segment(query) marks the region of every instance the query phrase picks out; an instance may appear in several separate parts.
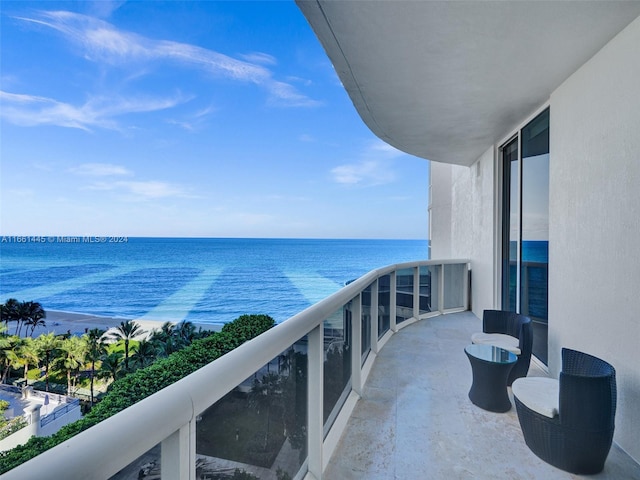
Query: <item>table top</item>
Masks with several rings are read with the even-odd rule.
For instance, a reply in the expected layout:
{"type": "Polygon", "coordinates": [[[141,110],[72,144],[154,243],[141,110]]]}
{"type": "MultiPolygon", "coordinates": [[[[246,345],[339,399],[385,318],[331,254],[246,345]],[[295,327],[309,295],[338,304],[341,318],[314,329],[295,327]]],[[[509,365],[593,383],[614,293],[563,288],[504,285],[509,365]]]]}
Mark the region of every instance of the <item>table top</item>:
{"type": "Polygon", "coordinates": [[[515,363],[517,359],[516,355],[504,349],[495,346],[484,344],[472,344],[465,347],[465,352],[469,355],[481,360],[494,363],[503,364],[508,364],[515,363]]]}

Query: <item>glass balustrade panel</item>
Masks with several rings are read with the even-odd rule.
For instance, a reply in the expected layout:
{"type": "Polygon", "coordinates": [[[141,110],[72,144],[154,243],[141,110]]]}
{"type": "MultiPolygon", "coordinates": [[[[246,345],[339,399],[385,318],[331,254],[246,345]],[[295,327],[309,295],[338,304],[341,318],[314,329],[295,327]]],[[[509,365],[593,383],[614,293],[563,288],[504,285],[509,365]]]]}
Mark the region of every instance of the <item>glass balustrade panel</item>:
{"type": "Polygon", "coordinates": [[[265,365],[197,418],[196,437],[196,451],[197,455],[196,478],[240,478],[248,480],[266,478],[295,478],[307,456],[307,339],[304,337],[265,365]]]}
{"type": "Polygon", "coordinates": [[[432,304],[431,306],[432,299],[431,295],[432,291],[432,276],[431,272],[433,267],[427,266],[421,266],[419,269],[419,315],[423,315],[432,311],[432,304]]]}
{"type": "Polygon", "coordinates": [[[391,295],[390,291],[391,275],[383,275],[378,280],[378,338],[381,338],[390,328],[390,315],[391,295]]]}
{"type": "Polygon", "coordinates": [[[161,445],[158,444],[122,469],[116,474],[112,476],[109,480],[150,479],[157,479],[161,478],[161,445]]]}
{"type": "Polygon", "coordinates": [[[323,416],[325,437],[333,424],[351,388],[351,313],[350,302],[323,321],[324,339],[324,368],[323,374],[324,384],[323,397],[324,409],[323,416]]]}
{"type": "Polygon", "coordinates": [[[444,264],[444,309],[460,308],[465,306],[464,293],[464,283],[466,280],[465,272],[466,266],[465,264],[444,264]]]}
{"type": "Polygon", "coordinates": [[[407,268],[405,269],[401,269],[396,272],[396,323],[399,324],[413,317],[414,283],[414,268],[407,268]]]}

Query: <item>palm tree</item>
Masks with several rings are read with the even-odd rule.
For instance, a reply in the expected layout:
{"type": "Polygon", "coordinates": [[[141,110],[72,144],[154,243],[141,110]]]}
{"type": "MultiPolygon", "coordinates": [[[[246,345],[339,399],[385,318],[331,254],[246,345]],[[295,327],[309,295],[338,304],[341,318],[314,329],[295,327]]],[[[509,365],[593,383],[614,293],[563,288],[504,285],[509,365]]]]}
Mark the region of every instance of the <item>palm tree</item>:
{"type": "Polygon", "coordinates": [[[145,339],[140,341],[134,349],[134,353],[132,357],[134,364],[137,368],[143,368],[153,363],[157,358],[158,351],[156,346],[154,342],[145,339]]]}
{"type": "Polygon", "coordinates": [[[104,378],[111,379],[114,381],[117,380],[118,376],[122,370],[122,356],[121,352],[114,352],[102,358],[102,363],[100,371],[100,375],[104,378]]]}
{"type": "Polygon", "coordinates": [[[154,329],[150,335],[149,339],[155,346],[158,355],[167,356],[174,351],[174,325],[170,322],[166,321],[162,326],[160,330],[154,329]]]}
{"type": "Polygon", "coordinates": [[[18,321],[18,307],[20,302],[14,298],[9,298],[0,307],[0,312],[1,320],[5,322],[5,325],[8,331],[10,321],[18,321]]]}
{"type": "Polygon", "coordinates": [[[24,367],[24,377],[26,383],[29,367],[31,365],[38,365],[40,359],[40,355],[37,348],[36,342],[30,337],[22,339],[22,341],[19,354],[22,360],[24,367]]]}
{"type": "Polygon", "coordinates": [[[106,346],[104,340],[105,331],[95,327],[83,336],[86,337],[87,347],[87,360],[91,361],[90,378],[90,391],[91,403],[93,406],[94,400],[94,388],[95,368],[96,362],[102,358],[106,353],[106,346]]]}
{"type": "Polygon", "coordinates": [[[5,383],[11,369],[20,365],[20,358],[19,354],[20,344],[20,337],[13,335],[9,336],[3,335],[0,339],[0,363],[2,367],[1,383],[5,383]]]}
{"type": "Polygon", "coordinates": [[[17,322],[16,326],[15,335],[20,336],[23,325],[28,321],[30,313],[30,307],[29,302],[19,302],[17,306],[16,313],[17,313],[16,318],[17,322]]]}
{"type": "Polygon", "coordinates": [[[192,322],[188,321],[183,321],[175,325],[174,331],[175,335],[179,338],[184,347],[191,344],[196,334],[196,328],[192,322]]]}
{"type": "Polygon", "coordinates": [[[168,321],[162,325],[160,331],[154,330],[154,338],[156,337],[160,339],[166,340],[166,338],[172,337],[174,334],[175,325],[168,321]]]}
{"type": "Polygon", "coordinates": [[[197,331],[192,322],[188,321],[183,321],[175,325],[170,322],[165,322],[162,326],[160,330],[154,330],[151,336],[151,340],[156,346],[158,350],[158,354],[164,356],[168,356],[172,353],[181,349],[191,344],[201,333],[197,331]]]}
{"type": "Polygon", "coordinates": [[[41,304],[37,302],[29,301],[31,302],[24,302],[24,308],[26,316],[24,323],[27,327],[31,327],[31,331],[30,335],[32,336],[37,326],[45,327],[47,323],[43,320],[46,318],[46,312],[43,308],[41,304]]]}
{"type": "Polygon", "coordinates": [[[44,358],[45,364],[45,379],[46,385],[45,390],[49,392],[49,367],[60,345],[60,339],[52,332],[40,335],[35,339],[37,349],[44,358]]]}
{"type": "Polygon", "coordinates": [[[129,372],[129,342],[136,337],[144,334],[147,332],[141,328],[139,324],[138,324],[133,321],[129,320],[121,323],[110,335],[111,338],[117,340],[124,340],[125,351],[124,366],[125,371],[129,372]]]}
{"type": "Polygon", "coordinates": [[[57,363],[60,370],[66,371],[67,377],[67,395],[71,395],[72,389],[76,385],[78,372],[84,363],[87,349],[86,343],[84,338],[76,336],[72,336],[63,340],[60,348],[63,352],[63,356],[59,357],[57,363]],[[72,372],[74,380],[72,386],[72,372]]]}

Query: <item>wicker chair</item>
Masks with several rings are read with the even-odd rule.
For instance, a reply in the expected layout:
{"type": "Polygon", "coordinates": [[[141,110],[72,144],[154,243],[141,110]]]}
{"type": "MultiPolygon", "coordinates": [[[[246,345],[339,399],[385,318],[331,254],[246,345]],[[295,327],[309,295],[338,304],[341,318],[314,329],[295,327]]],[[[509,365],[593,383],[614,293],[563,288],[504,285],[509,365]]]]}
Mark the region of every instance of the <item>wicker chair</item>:
{"type": "Polygon", "coordinates": [[[472,343],[488,343],[511,351],[517,355],[518,359],[510,373],[507,382],[510,387],[515,379],[526,376],[529,369],[532,352],[533,338],[533,331],[531,321],[529,317],[508,311],[498,310],[484,310],[483,315],[483,330],[482,334],[474,334],[472,337],[472,343]],[[512,337],[514,342],[512,346],[507,346],[501,341],[494,342],[491,334],[500,334],[512,337]]]}
{"type": "Polygon", "coordinates": [[[600,359],[584,353],[568,349],[562,349],[562,369],[556,390],[560,394],[556,404],[558,413],[553,418],[535,411],[527,406],[525,398],[518,398],[517,391],[533,378],[524,378],[517,380],[513,387],[517,413],[526,444],[537,456],[553,466],[575,474],[594,474],[602,471],[611,446],[614,432],[616,405],[616,386],[615,369],[608,363],[600,359]]]}

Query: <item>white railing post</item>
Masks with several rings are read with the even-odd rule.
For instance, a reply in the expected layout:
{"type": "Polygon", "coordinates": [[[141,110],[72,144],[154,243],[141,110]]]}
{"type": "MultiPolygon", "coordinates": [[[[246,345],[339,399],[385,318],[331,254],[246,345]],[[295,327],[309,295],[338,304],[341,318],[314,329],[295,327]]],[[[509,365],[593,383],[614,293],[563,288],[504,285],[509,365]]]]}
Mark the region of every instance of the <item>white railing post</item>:
{"type": "Polygon", "coordinates": [[[379,280],[377,279],[372,283],[371,294],[371,349],[373,353],[377,354],[379,351],[378,338],[379,340],[379,280]]]}
{"type": "Polygon", "coordinates": [[[182,427],[161,442],[161,480],[195,480],[195,450],[191,450],[191,429],[195,433],[195,420],[192,421],[182,427]]]}
{"type": "Polygon", "coordinates": [[[396,321],[397,311],[396,313],[397,305],[397,280],[396,269],[390,275],[390,304],[389,308],[390,322],[390,330],[395,333],[398,330],[396,321]]]}
{"type": "Polygon", "coordinates": [[[324,356],[324,339],[323,322],[307,334],[308,342],[308,436],[307,440],[308,444],[308,471],[318,480],[322,480],[323,460],[323,401],[324,383],[323,378],[324,356]]]}
{"type": "Polygon", "coordinates": [[[414,267],[413,282],[413,318],[419,319],[420,315],[420,267],[414,267]]]}
{"type": "Polygon", "coordinates": [[[353,299],[352,304],[351,327],[352,334],[351,357],[352,388],[358,395],[362,395],[362,377],[361,373],[362,367],[362,296],[361,294],[353,299]]]}
{"type": "Polygon", "coordinates": [[[439,264],[439,282],[438,303],[439,303],[438,307],[439,313],[443,314],[445,309],[444,306],[444,302],[445,280],[445,271],[444,264],[439,264]]]}

